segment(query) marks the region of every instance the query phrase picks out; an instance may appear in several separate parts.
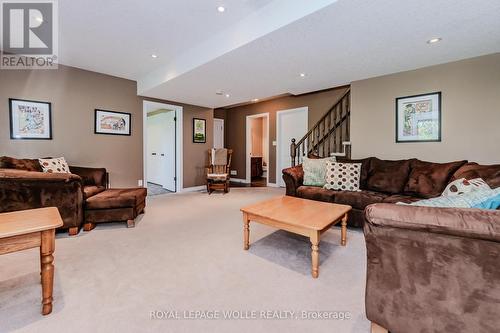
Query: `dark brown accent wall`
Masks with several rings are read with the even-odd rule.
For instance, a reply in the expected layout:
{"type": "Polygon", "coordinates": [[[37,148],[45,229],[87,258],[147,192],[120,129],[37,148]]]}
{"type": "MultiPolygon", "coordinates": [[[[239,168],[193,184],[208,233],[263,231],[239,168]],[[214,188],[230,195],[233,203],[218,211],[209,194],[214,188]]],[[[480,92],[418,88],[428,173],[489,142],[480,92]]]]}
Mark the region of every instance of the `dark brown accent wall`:
{"type": "Polygon", "coordinates": [[[110,174],[111,187],[137,186],[138,180],[143,178],[142,171],[142,102],[137,96],[136,82],[129,80],[60,65],[58,70],[0,70],[0,155],[8,155],[17,157],[34,158],[49,156],[64,156],[70,164],[75,165],[107,168],[110,174]],[[27,99],[52,102],[53,140],[11,140],[9,132],[9,98],[27,99]],[[99,135],[94,134],[94,112],[95,108],[132,113],[132,136],[99,135]]]}
{"type": "MultiPolygon", "coordinates": [[[[276,147],[271,144],[276,140],[276,115],[277,111],[307,106],[309,110],[309,127],[310,129],[329,108],[335,104],[345,92],[349,88],[345,86],[337,88],[295,96],[287,96],[256,103],[224,109],[225,113],[226,148],[233,149],[233,161],[231,169],[237,171],[237,175],[233,178],[246,179],[246,116],[261,113],[269,113],[269,182],[276,183],[276,147]]],[[[220,109],[215,109],[214,113],[218,113],[220,109]]]]}

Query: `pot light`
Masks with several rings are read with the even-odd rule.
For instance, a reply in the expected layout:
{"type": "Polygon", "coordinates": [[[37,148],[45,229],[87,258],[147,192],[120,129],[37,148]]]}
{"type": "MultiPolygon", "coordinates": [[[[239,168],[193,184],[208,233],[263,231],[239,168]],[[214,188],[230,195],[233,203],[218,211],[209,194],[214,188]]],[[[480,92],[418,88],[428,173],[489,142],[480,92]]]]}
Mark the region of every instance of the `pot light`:
{"type": "Polygon", "coordinates": [[[300,73],[300,77],[302,77],[302,78],[306,76],[306,74],[304,73],[300,73]]]}
{"type": "Polygon", "coordinates": [[[221,13],[225,12],[225,7],[223,6],[218,6],[217,9],[217,11],[221,13]]]}
{"type": "Polygon", "coordinates": [[[252,102],[257,102],[260,100],[257,98],[253,99],[252,98],[252,102]]]}
{"type": "Polygon", "coordinates": [[[154,54],[152,54],[151,57],[155,59],[158,58],[158,55],[154,54]]]}
{"type": "Polygon", "coordinates": [[[230,94],[225,94],[225,97],[228,98],[230,97],[230,94]]]}
{"type": "Polygon", "coordinates": [[[439,38],[433,38],[428,40],[427,43],[429,44],[433,44],[441,41],[443,39],[441,38],[437,37],[439,38]]]}

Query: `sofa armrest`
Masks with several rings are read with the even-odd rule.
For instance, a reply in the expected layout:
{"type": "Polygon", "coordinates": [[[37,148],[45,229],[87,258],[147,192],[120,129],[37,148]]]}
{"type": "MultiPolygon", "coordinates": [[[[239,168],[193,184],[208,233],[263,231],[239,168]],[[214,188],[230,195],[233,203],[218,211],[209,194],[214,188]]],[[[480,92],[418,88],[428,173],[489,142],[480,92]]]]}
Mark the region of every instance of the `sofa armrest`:
{"type": "Polygon", "coordinates": [[[100,186],[107,187],[108,180],[107,177],[107,173],[105,168],[96,168],[86,167],[70,166],[70,171],[75,174],[80,176],[83,180],[84,185],[96,186],[100,186]]]}
{"type": "Polygon", "coordinates": [[[293,196],[297,195],[296,191],[299,186],[302,186],[304,174],[303,170],[302,165],[292,167],[288,168],[282,170],[282,175],[283,179],[286,185],[286,195],[293,196]]]}
{"type": "Polygon", "coordinates": [[[73,174],[49,173],[9,169],[0,169],[0,212],[6,212],[38,208],[47,207],[57,207],[64,223],[63,228],[77,227],[81,224],[83,217],[83,185],[81,177],[73,174]]]}
{"type": "Polygon", "coordinates": [[[455,236],[473,238],[500,242],[500,210],[492,210],[424,207],[389,204],[374,204],[367,207],[365,211],[365,216],[368,223],[377,226],[382,226],[426,232],[452,235],[455,236]]]}

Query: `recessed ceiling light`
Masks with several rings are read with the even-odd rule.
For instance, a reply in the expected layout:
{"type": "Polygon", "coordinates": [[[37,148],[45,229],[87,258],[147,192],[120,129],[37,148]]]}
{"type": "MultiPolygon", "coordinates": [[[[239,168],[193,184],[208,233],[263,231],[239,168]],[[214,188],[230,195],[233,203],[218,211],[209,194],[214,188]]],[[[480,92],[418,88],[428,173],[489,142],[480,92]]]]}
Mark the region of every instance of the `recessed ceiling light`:
{"type": "Polygon", "coordinates": [[[252,98],[252,102],[257,102],[260,100],[257,98],[253,99],[252,98]]]}
{"type": "Polygon", "coordinates": [[[443,39],[441,38],[434,38],[430,39],[426,42],[429,44],[433,44],[441,41],[443,39]]]}
{"type": "Polygon", "coordinates": [[[217,9],[217,11],[221,13],[225,12],[225,7],[223,6],[218,6],[217,9]]]}
{"type": "Polygon", "coordinates": [[[230,97],[230,94],[225,94],[225,97],[228,98],[230,97]]]}
{"type": "Polygon", "coordinates": [[[300,77],[304,77],[307,75],[304,73],[300,73],[300,77]]]}
{"type": "Polygon", "coordinates": [[[154,58],[158,58],[158,55],[154,54],[152,54],[151,57],[154,58]]]}

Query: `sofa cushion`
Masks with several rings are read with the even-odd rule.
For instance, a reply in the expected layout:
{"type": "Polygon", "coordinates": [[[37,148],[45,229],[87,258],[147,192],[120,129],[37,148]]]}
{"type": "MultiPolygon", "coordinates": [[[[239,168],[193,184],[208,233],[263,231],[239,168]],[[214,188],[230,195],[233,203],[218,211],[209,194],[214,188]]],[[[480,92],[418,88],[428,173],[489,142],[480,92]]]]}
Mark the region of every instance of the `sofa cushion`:
{"type": "Polygon", "coordinates": [[[459,161],[447,163],[434,163],[417,160],[413,160],[411,164],[411,171],[407,182],[404,189],[404,193],[412,196],[416,196],[424,198],[430,198],[440,196],[454,173],[456,171],[468,161],[459,161]]]}
{"type": "Polygon", "coordinates": [[[302,164],[304,175],[303,184],[307,186],[324,186],[326,181],[327,162],[334,162],[336,157],[318,158],[308,158],[304,157],[302,164]]]}
{"type": "Polygon", "coordinates": [[[35,171],[39,172],[43,171],[39,163],[38,159],[19,159],[6,156],[2,156],[1,158],[0,156],[0,168],[15,169],[23,170],[28,171],[35,171]]]}
{"type": "Polygon", "coordinates": [[[361,163],[360,185],[360,189],[366,189],[369,170],[370,168],[372,158],[371,157],[362,159],[350,159],[343,157],[337,157],[337,162],[354,163],[361,163]]]}
{"type": "Polygon", "coordinates": [[[481,178],[492,188],[500,187],[500,164],[496,165],[480,165],[476,163],[471,163],[466,164],[462,166],[456,171],[452,177],[452,181],[457,179],[464,178],[468,179],[481,178]]]}
{"type": "Polygon", "coordinates": [[[412,160],[397,160],[393,161],[389,160],[381,160],[377,158],[372,158],[368,175],[367,184],[366,188],[371,191],[395,194],[399,194],[403,192],[404,187],[407,182],[410,171],[410,165],[412,160]]]}
{"type": "Polygon", "coordinates": [[[144,202],[148,191],[144,188],[132,188],[128,189],[124,189],[108,189],[95,195],[91,197],[86,200],[86,209],[110,209],[114,208],[135,207],[144,202]]]}
{"type": "Polygon", "coordinates": [[[334,202],[334,197],[337,192],[319,187],[311,186],[301,186],[297,188],[297,196],[304,199],[308,199],[313,200],[327,202],[334,202]]]}
{"type": "Polygon", "coordinates": [[[91,186],[84,186],[83,190],[84,192],[84,199],[87,199],[95,195],[104,191],[106,187],[102,186],[95,186],[89,185],[91,186]]]}
{"type": "Polygon", "coordinates": [[[394,203],[394,204],[399,202],[408,203],[408,204],[414,202],[421,200],[421,198],[404,195],[396,194],[397,195],[392,195],[387,197],[382,201],[385,203],[394,203]]]}
{"type": "Polygon", "coordinates": [[[351,191],[360,191],[359,187],[360,183],[361,163],[332,162],[327,162],[326,173],[326,183],[323,188],[334,190],[351,191]]]}
{"type": "Polygon", "coordinates": [[[352,206],[353,208],[362,210],[367,206],[374,203],[381,203],[389,195],[378,192],[364,190],[362,191],[339,191],[335,192],[334,198],[334,202],[338,204],[343,204],[352,206]]]}

